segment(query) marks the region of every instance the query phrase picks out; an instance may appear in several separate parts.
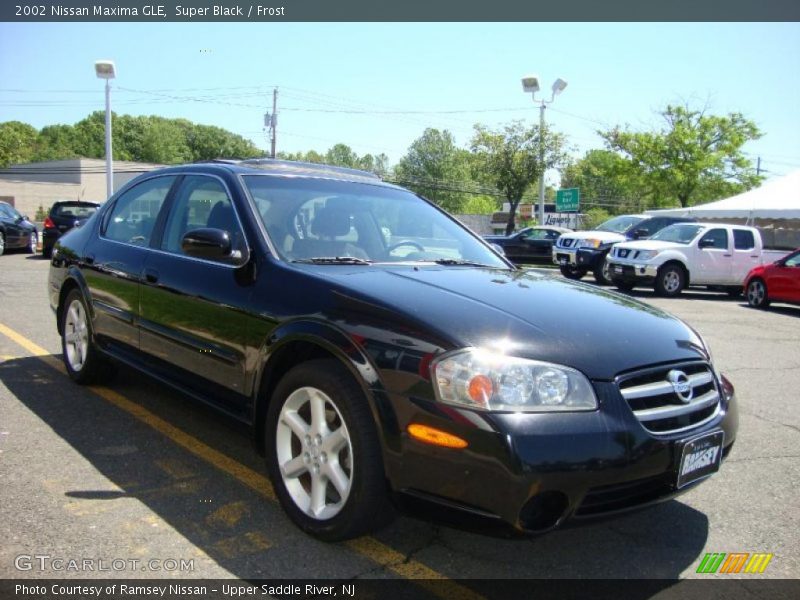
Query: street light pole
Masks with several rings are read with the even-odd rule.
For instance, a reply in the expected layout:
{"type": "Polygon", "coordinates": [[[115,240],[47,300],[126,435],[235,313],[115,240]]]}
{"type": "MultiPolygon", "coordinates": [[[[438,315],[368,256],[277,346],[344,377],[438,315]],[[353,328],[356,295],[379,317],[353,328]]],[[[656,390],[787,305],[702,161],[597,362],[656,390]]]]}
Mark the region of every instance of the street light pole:
{"type": "Polygon", "coordinates": [[[539,180],[539,199],[538,222],[540,226],[544,226],[545,216],[545,196],[544,173],[544,152],[545,148],[544,139],[545,115],[545,110],[546,106],[543,100],[540,103],[540,121],[539,160],[542,167],[539,180]]]}
{"type": "MultiPolygon", "coordinates": [[[[552,85],[552,93],[550,101],[543,99],[537,101],[540,103],[539,156],[539,161],[542,168],[539,180],[539,194],[538,225],[544,225],[545,203],[544,174],[544,158],[545,144],[544,140],[545,132],[545,114],[546,104],[551,104],[554,100],[556,95],[560,94],[567,86],[567,82],[559,78],[552,85]]],[[[532,94],[533,101],[537,102],[535,95],[540,89],[538,77],[534,75],[529,75],[522,78],[522,83],[524,92],[532,94]]]]}
{"type": "Polygon", "coordinates": [[[110,198],[113,193],[113,168],[111,103],[110,102],[111,95],[110,80],[115,78],[115,64],[111,61],[104,60],[95,62],[95,68],[97,77],[106,80],[105,89],[105,144],[106,166],[106,178],[107,198],[110,198]]]}

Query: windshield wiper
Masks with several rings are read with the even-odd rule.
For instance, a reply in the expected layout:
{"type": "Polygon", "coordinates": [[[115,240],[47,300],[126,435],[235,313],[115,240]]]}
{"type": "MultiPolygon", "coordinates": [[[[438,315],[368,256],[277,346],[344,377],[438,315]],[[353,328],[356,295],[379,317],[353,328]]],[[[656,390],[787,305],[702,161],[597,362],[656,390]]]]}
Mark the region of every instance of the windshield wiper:
{"type": "Polygon", "coordinates": [[[372,264],[373,261],[355,257],[345,256],[341,257],[338,256],[334,257],[316,257],[304,259],[298,259],[291,261],[294,263],[329,264],[344,265],[367,265],[372,264]]]}
{"type": "Polygon", "coordinates": [[[485,267],[489,267],[493,266],[473,261],[461,259],[456,259],[445,258],[434,260],[433,262],[440,265],[449,266],[466,266],[485,267]]]}

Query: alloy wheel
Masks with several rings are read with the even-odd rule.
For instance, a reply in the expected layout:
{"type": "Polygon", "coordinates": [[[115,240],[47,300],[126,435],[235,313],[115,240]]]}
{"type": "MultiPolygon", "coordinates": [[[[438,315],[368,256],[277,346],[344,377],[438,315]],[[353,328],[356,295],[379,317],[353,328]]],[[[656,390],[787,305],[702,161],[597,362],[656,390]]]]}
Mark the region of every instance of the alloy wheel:
{"type": "Polygon", "coordinates": [[[75,298],[69,306],[64,323],[64,336],[66,356],[70,366],[76,373],[82,370],[86,362],[89,346],[89,333],[86,313],[81,301],[75,298]]]}
{"type": "Polygon", "coordinates": [[[353,484],[353,451],[349,432],[339,409],[327,394],[314,387],[301,387],[290,394],[280,411],[275,438],[277,460],[283,482],[293,502],[303,513],[317,520],[325,520],[335,517],[345,506],[353,484]]]}
{"type": "Polygon", "coordinates": [[[747,298],[750,305],[754,307],[760,307],[764,305],[766,297],[766,289],[764,283],[760,280],[757,279],[750,282],[747,291],[747,298]]]}

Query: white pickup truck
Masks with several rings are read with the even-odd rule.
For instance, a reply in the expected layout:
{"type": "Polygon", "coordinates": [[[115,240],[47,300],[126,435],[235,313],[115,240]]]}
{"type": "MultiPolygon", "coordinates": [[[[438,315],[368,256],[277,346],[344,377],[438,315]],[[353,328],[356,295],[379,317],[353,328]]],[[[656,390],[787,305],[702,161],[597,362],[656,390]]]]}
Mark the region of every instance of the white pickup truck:
{"type": "Polygon", "coordinates": [[[609,274],[613,284],[626,291],[638,286],[653,286],[657,293],[664,296],[678,296],[686,286],[706,286],[723,289],[734,295],[741,293],[743,281],[750,270],[758,265],[771,263],[785,255],[784,251],[764,250],[759,232],[755,228],[743,226],[707,223],[681,223],[666,227],[647,240],[617,243],[607,257],[609,274]]]}

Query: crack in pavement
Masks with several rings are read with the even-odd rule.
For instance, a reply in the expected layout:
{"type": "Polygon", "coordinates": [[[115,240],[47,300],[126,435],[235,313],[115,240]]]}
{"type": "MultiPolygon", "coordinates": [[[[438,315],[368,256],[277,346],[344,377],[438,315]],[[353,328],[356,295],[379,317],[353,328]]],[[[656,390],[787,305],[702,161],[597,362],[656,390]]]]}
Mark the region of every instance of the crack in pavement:
{"type": "Polygon", "coordinates": [[[742,411],[742,415],[747,415],[766,422],[783,426],[793,430],[798,433],[800,433],[800,427],[778,421],[753,413],[742,411]]]}

